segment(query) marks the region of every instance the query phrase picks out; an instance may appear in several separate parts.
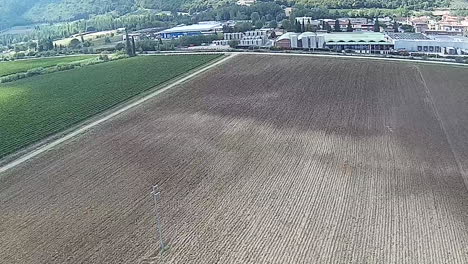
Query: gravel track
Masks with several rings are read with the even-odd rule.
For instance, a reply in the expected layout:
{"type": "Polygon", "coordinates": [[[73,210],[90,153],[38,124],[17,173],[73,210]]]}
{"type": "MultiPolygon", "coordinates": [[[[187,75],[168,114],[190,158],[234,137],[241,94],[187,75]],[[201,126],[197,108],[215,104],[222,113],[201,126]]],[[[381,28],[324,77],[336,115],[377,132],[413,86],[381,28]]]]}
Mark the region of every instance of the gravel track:
{"type": "Polygon", "coordinates": [[[395,62],[331,59],[291,56],[239,55],[204,74],[90,130],[81,136],[0,175],[0,258],[7,263],[374,263],[468,263],[468,192],[462,178],[468,164],[466,89],[466,69],[395,62]],[[162,253],[158,252],[150,188],[154,184],[161,185],[164,233],[169,248],[162,253]],[[451,81],[436,74],[447,74],[451,81]]]}

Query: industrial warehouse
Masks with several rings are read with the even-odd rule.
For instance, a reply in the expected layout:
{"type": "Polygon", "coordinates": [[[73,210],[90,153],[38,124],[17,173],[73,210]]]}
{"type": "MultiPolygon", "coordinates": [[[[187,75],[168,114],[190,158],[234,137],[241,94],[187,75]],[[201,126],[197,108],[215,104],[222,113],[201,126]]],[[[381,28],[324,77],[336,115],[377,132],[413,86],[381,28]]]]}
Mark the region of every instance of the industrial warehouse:
{"type": "Polygon", "coordinates": [[[299,33],[293,33],[289,32],[279,37],[276,41],[275,46],[280,48],[291,49],[328,49],[336,51],[344,51],[348,50],[355,51],[359,53],[387,53],[394,48],[394,44],[387,39],[383,33],[367,32],[320,33],[309,32],[299,33]]]}
{"type": "MultiPolygon", "coordinates": [[[[260,48],[272,48],[292,50],[296,49],[303,50],[311,50],[315,51],[324,50],[339,52],[347,52],[371,54],[388,54],[394,52],[403,52],[425,54],[454,55],[464,55],[468,54],[468,38],[463,36],[455,35],[446,35],[419,33],[383,32],[360,31],[348,32],[322,32],[324,31],[298,33],[292,32],[281,32],[271,28],[261,28],[263,29],[252,30],[244,32],[227,32],[222,35],[222,39],[212,41],[212,45],[217,47],[260,48]],[[231,44],[235,41],[235,45],[231,44]]],[[[184,36],[213,35],[223,33],[223,24],[218,22],[210,21],[196,24],[179,26],[161,31],[156,34],[157,37],[163,39],[176,39],[184,36]]]]}
{"type": "Polygon", "coordinates": [[[404,51],[421,53],[430,54],[437,54],[460,55],[468,54],[468,38],[461,36],[437,35],[428,35],[420,33],[389,33],[388,37],[394,44],[394,49],[397,51],[404,51]]]}
{"type": "Polygon", "coordinates": [[[179,26],[161,31],[158,36],[163,39],[171,39],[178,38],[184,36],[191,36],[202,35],[215,34],[222,31],[222,24],[218,22],[210,21],[206,22],[201,22],[197,24],[179,26]]]}
{"type": "Polygon", "coordinates": [[[288,32],[278,38],[275,43],[276,47],[287,49],[327,49],[335,51],[353,51],[359,53],[371,53],[386,54],[392,51],[402,51],[418,53],[431,54],[463,55],[468,54],[468,38],[461,36],[435,35],[427,35],[420,33],[400,33],[358,32],[320,33],[306,32],[301,34],[288,32]]]}

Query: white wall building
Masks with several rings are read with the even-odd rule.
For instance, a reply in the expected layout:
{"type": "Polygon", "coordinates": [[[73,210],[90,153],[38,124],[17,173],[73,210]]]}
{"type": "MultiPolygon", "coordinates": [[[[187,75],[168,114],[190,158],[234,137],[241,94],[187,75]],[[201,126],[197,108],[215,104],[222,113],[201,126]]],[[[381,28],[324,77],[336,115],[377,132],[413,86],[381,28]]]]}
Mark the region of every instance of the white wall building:
{"type": "Polygon", "coordinates": [[[312,32],[296,33],[289,32],[277,38],[275,45],[280,48],[291,49],[330,49],[339,52],[343,52],[348,50],[360,53],[375,53],[384,54],[390,52],[393,48],[393,42],[386,40],[384,33],[368,32],[350,32],[328,33],[316,33],[312,32]]]}
{"type": "Polygon", "coordinates": [[[269,43],[268,38],[270,33],[269,30],[265,30],[261,29],[262,30],[257,30],[244,32],[224,33],[224,40],[219,40],[213,41],[213,44],[218,45],[228,45],[232,41],[239,41],[239,46],[248,47],[255,47],[268,46],[269,43]]]}
{"type": "Polygon", "coordinates": [[[316,33],[310,32],[305,32],[297,37],[297,41],[301,41],[303,50],[304,49],[311,49],[324,48],[325,44],[325,39],[324,35],[320,35],[316,33]]]}
{"type": "Polygon", "coordinates": [[[240,40],[244,37],[244,33],[242,32],[236,32],[234,33],[224,33],[224,40],[240,40]]]}
{"type": "Polygon", "coordinates": [[[239,0],[238,2],[237,0],[237,5],[250,6],[256,3],[256,0],[239,0]]]}
{"type": "Polygon", "coordinates": [[[461,55],[468,54],[468,38],[461,36],[434,35],[414,34],[407,34],[402,33],[398,34],[390,34],[389,37],[394,43],[394,49],[398,51],[403,51],[419,53],[432,54],[461,55]]]}
{"type": "Polygon", "coordinates": [[[265,43],[266,45],[265,39],[260,36],[247,36],[240,40],[239,46],[250,47],[257,47],[264,46],[265,43]]]}

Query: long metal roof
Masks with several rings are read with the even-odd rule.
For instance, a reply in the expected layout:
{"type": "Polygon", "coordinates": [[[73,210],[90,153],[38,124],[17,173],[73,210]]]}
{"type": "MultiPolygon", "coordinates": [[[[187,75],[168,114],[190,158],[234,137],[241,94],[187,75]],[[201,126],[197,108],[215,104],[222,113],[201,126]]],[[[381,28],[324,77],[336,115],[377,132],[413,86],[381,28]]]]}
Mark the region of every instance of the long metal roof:
{"type": "Polygon", "coordinates": [[[160,33],[169,33],[188,32],[199,32],[208,31],[216,29],[221,29],[223,24],[219,23],[200,23],[198,24],[179,26],[161,31],[160,33]]]}
{"type": "Polygon", "coordinates": [[[284,39],[289,39],[293,36],[297,36],[298,39],[302,39],[302,37],[307,36],[311,36],[315,35],[324,37],[327,44],[368,44],[389,43],[386,38],[384,33],[376,32],[345,32],[321,33],[305,32],[301,34],[298,33],[288,32],[279,37],[277,41],[284,39]]]}
{"type": "Polygon", "coordinates": [[[325,40],[328,43],[343,43],[341,42],[348,43],[377,43],[388,42],[386,38],[384,33],[376,32],[338,32],[336,33],[332,33],[324,34],[325,40]]]}

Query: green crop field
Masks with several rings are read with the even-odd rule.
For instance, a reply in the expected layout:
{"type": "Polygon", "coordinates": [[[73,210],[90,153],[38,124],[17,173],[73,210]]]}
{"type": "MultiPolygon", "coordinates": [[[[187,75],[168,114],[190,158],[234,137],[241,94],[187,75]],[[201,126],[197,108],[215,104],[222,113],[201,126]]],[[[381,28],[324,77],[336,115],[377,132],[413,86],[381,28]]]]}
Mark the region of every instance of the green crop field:
{"type": "Polygon", "coordinates": [[[41,67],[45,68],[54,66],[61,63],[67,63],[87,59],[97,56],[95,55],[81,55],[79,56],[75,56],[61,57],[51,58],[29,59],[21,60],[5,62],[0,62],[0,77],[8,75],[27,71],[32,69],[41,67]]]}
{"type": "Polygon", "coordinates": [[[0,158],[51,135],[69,128],[73,125],[128,99],[217,58],[222,55],[176,55],[174,56],[143,56],[83,67],[73,70],[42,75],[0,85],[0,158]]]}

